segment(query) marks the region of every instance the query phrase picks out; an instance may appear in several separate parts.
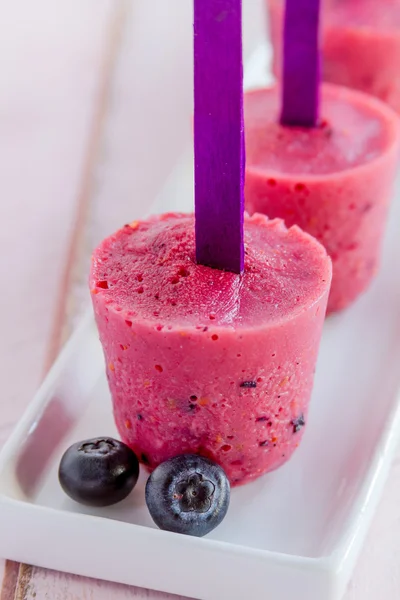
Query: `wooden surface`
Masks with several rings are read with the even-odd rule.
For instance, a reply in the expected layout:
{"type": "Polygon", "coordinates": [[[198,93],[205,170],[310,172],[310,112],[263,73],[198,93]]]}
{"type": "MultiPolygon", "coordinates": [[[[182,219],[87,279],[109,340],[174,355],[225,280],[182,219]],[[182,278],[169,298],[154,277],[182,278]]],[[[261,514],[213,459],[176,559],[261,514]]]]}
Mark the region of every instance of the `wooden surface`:
{"type": "MultiPolygon", "coordinates": [[[[3,399],[0,403],[0,445],[34,392],[60,340],[72,329],[87,305],[86,277],[91,249],[104,235],[147,210],[191,136],[192,91],[191,86],[191,3],[186,0],[57,0],[15,0],[3,4],[0,25],[0,184],[2,191],[0,230],[0,273],[3,284],[0,348],[3,399]]],[[[399,600],[400,594],[400,459],[399,454],[345,600],[399,600]]],[[[166,600],[167,595],[9,563],[6,570],[0,561],[0,578],[4,578],[0,600],[125,600],[139,598],[166,600]]],[[[244,0],[245,20],[245,50],[247,54],[262,36],[261,0],[244,0]]],[[[299,590],[298,600],[308,600],[299,590]]]]}
{"type": "Polygon", "coordinates": [[[2,253],[0,260],[0,278],[7,291],[1,296],[2,320],[0,380],[13,382],[4,389],[0,411],[0,443],[5,439],[29,398],[38,386],[48,354],[55,341],[56,325],[67,266],[66,262],[76,222],[79,197],[94,114],[98,100],[100,67],[103,58],[104,38],[112,0],[94,0],[82,2],[79,17],[69,2],[55,3],[51,0],[15,0],[2,6],[0,25],[0,156],[1,215],[0,242],[2,253]]]}

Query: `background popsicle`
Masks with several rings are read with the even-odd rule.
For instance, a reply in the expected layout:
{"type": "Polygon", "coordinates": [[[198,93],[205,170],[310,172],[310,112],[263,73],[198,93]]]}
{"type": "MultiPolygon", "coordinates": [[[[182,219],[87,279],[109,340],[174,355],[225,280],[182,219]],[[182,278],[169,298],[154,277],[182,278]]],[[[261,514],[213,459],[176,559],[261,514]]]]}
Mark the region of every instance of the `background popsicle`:
{"type": "Polygon", "coordinates": [[[245,111],[247,154],[246,183],[246,207],[249,213],[261,212],[272,218],[283,218],[287,226],[296,224],[319,240],[326,248],[333,261],[333,276],[328,312],[335,312],[348,306],[369,286],[379,267],[381,246],[398,162],[400,134],[398,116],[388,107],[373,97],[345,88],[324,84],[322,88],[322,103],[321,126],[313,128],[285,127],[279,124],[280,92],[275,88],[252,91],[245,95],[245,111]]]}
{"type": "Polygon", "coordinates": [[[281,114],[288,117],[279,119],[281,92],[279,88],[249,92],[245,99],[246,138],[248,157],[246,172],[246,206],[250,213],[261,212],[273,218],[282,218],[288,226],[297,224],[324,244],[333,262],[333,277],[328,312],[340,310],[348,306],[366,289],[377,272],[388,207],[392,192],[399,149],[399,123],[395,114],[381,102],[360,93],[334,86],[321,86],[319,82],[318,33],[318,18],[319,0],[305,1],[287,0],[284,37],[283,95],[283,106],[281,114]],[[322,106],[320,120],[315,110],[315,89],[322,90],[322,106]],[[304,112],[309,118],[298,118],[304,112]]]}
{"type": "MultiPolygon", "coordinates": [[[[346,86],[371,94],[386,102],[399,113],[400,111],[400,80],[398,66],[400,62],[400,0],[322,0],[321,24],[322,76],[324,81],[346,86]]],[[[281,78],[283,58],[283,43],[282,38],[285,4],[284,0],[266,0],[269,17],[269,25],[274,53],[273,58],[273,70],[276,77],[281,78]]]]}

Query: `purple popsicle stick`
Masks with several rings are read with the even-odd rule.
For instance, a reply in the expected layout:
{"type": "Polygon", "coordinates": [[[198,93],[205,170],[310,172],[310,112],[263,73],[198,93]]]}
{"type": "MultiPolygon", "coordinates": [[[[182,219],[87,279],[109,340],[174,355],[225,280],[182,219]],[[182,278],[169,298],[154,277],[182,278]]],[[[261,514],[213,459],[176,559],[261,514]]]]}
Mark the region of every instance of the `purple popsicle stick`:
{"type": "Polygon", "coordinates": [[[283,125],[292,126],[315,127],[319,121],[320,87],[321,74],[319,40],[320,0],[286,0],[286,7],[284,29],[284,55],[283,78],[283,92],[281,122],[283,125]]]}
{"type": "Polygon", "coordinates": [[[242,0],[194,0],[194,93],[195,99],[194,126],[195,175],[196,256],[197,263],[240,274],[244,268],[244,248],[243,231],[244,209],[244,176],[245,158],[243,102],[242,19],[242,0]]]}

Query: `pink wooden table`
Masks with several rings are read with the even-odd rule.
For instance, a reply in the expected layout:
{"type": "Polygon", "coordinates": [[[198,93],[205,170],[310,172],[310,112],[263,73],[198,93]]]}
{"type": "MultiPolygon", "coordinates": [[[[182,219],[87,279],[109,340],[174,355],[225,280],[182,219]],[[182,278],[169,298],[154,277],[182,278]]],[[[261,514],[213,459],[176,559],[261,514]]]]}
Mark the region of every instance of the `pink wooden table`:
{"type": "MultiPolygon", "coordinates": [[[[191,4],[190,0],[82,0],[78,2],[43,0],[15,0],[3,5],[0,27],[0,183],[2,195],[0,229],[0,275],[5,291],[2,296],[2,334],[0,340],[0,373],[3,384],[3,400],[0,404],[0,445],[4,441],[57,353],[60,343],[70,332],[89,302],[85,283],[91,247],[108,232],[146,211],[190,138],[190,117],[192,108],[191,71],[191,4]]],[[[345,600],[399,600],[400,593],[400,452],[345,600]]],[[[167,600],[166,595],[0,561],[1,600],[126,600],[136,598],[167,600]]],[[[262,0],[244,0],[245,20],[245,50],[248,55],[263,36],[262,0]]]]}

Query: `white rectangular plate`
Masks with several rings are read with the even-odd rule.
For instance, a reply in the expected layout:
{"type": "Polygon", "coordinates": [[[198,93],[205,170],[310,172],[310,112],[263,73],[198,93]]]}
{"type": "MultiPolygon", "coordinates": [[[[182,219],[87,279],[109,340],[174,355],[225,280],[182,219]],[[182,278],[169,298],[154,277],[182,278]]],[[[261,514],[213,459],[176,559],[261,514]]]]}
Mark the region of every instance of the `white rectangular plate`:
{"type": "MultiPolygon", "coordinates": [[[[305,600],[333,600],[339,598],[345,589],[385,480],[396,445],[400,421],[399,371],[400,359],[400,280],[398,276],[400,204],[393,204],[381,272],[368,293],[349,310],[326,321],[307,431],[296,456],[286,466],[248,486],[233,490],[230,510],[223,524],[205,539],[191,538],[157,530],[152,523],[144,502],[145,473],[130,498],[115,507],[95,510],[79,506],[65,496],[58,485],[57,468],[62,452],[73,442],[97,435],[116,435],[100,344],[91,314],[70,341],[0,455],[0,556],[49,568],[210,600],[260,598],[292,599],[294,594],[305,600]]],[[[187,153],[157,203],[156,210],[190,209],[193,197],[192,155],[187,153]]],[[[249,72],[256,82],[264,66],[260,55],[249,72]]]]}

